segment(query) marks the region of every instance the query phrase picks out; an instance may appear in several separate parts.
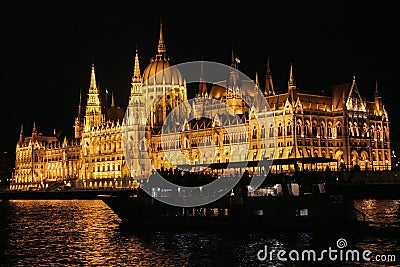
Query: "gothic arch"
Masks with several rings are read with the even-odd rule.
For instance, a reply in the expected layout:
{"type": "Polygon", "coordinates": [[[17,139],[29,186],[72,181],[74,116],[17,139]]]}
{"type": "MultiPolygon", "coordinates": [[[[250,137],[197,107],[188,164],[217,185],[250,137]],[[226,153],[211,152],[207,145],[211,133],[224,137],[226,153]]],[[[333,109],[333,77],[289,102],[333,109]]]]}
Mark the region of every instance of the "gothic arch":
{"type": "Polygon", "coordinates": [[[339,120],[336,124],[336,136],[339,137],[343,136],[343,133],[342,124],[339,120]]]}
{"type": "Polygon", "coordinates": [[[368,167],[368,157],[369,159],[368,152],[364,150],[363,150],[360,155],[360,162],[359,164],[361,168],[362,169],[366,170],[368,167]]]}
{"type": "Polygon", "coordinates": [[[354,168],[354,165],[359,164],[359,159],[360,157],[357,151],[355,150],[354,149],[351,153],[351,163],[354,168]]]}

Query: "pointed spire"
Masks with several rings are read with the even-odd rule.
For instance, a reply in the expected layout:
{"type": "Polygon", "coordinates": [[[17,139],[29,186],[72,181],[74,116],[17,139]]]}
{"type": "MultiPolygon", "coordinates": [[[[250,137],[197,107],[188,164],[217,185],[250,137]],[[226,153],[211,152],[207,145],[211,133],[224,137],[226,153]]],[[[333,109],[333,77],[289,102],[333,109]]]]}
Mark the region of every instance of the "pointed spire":
{"type": "Polygon", "coordinates": [[[238,67],[239,62],[240,64],[240,60],[234,52],[233,48],[232,47],[231,58],[231,66],[232,68],[236,68],[237,69],[238,67]]]}
{"type": "Polygon", "coordinates": [[[89,90],[87,96],[88,96],[86,104],[85,117],[85,129],[88,130],[92,127],[97,125],[101,123],[102,119],[102,110],[100,98],[99,93],[99,87],[97,87],[96,82],[94,66],[92,62],[90,81],[90,85],[89,90]]]}
{"type": "Polygon", "coordinates": [[[141,82],[141,78],[140,69],[138,53],[138,49],[136,48],[135,60],[134,65],[134,72],[132,78],[132,83],[139,83],[141,82]]]}
{"type": "Polygon", "coordinates": [[[91,74],[90,83],[90,87],[88,88],[93,89],[97,89],[95,75],[94,63],[92,63],[91,74]]]}
{"type": "Polygon", "coordinates": [[[23,128],[23,124],[22,122],[20,132],[19,143],[22,144],[23,142],[24,137],[23,136],[24,132],[23,128]]]}
{"type": "Polygon", "coordinates": [[[366,109],[365,104],[363,100],[360,95],[358,88],[357,89],[356,78],[355,73],[353,73],[353,78],[352,82],[348,95],[346,102],[346,106],[347,110],[351,110],[364,111],[365,113],[366,109]]]}
{"type": "Polygon", "coordinates": [[[376,79],[375,86],[374,97],[380,97],[380,95],[378,86],[378,82],[376,79]]]}
{"type": "Polygon", "coordinates": [[[259,81],[258,72],[256,72],[255,75],[255,84],[257,88],[260,88],[259,81]]]}
{"type": "Polygon", "coordinates": [[[115,106],[114,95],[112,91],[111,107],[114,108],[115,106]]]}
{"type": "Polygon", "coordinates": [[[204,80],[204,62],[203,64],[204,60],[203,62],[203,56],[202,59],[201,63],[200,78],[201,82],[203,78],[204,80]]]}
{"type": "Polygon", "coordinates": [[[79,97],[78,111],[78,115],[77,118],[81,118],[82,114],[82,90],[80,90],[79,97]]]}
{"type": "Polygon", "coordinates": [[[288,92],[290,101],[293,103],[297,100],[297,89],[293,73],[293,65],[294,64],[290,63],[290,71],[288,85],[288,92]]]}
{"type": "Polygon", "coordinates": [[[133,95],[137,95],[135,94],[141,93],[142,79],[140,72],[140,68],[139,61],[138,50],[136,46],[136,52],[135,57],[134,68],[131,85],[131,93],[129,99],[129,103],[133,95]]]}
{"type": "Polygon", "coordinates": [[[271,95],[275,95],[274,87],[272,78],[272,74],[270,66],[270,61],[268,56],[267,61],[266,79],[265,86],[265,95],[269,96],[271,95]]]}
{"type": "Polygon", "coordinates": [[[268,56],[267,61],[267,68],[266,72],[267,76],[270,75],[271,75],[270,60],[268,56]]]}
{"type": "Polygon", "coordinates": [[[162,25],[162,21],[160,18],[160,32],[159,37],[158,50],[158,54],[162,54],[166,53],[166,49],[164,41],[162,25]]]}
{"type": "Polygon", "coordinates": [[[232,47],[231,56],[231,67],[235,67],[235,57],[233,48],[232,47]]]}
{"type": "Polygon", "coordinates": [[[37,133],[36,124],[34,120],[32,134],[32,139],[35,140],[37,135],[37,133]]]}
{"type": "Polygon", "coordinates": [[[205,79],[203,61],[201,63],[200,78],[199,85],[199,89],[198,96],[201,97],[206,97],[207,95],[207,84],[206,86],[205,79]]]}
{"type": "Polygon", "coordinates": [[[295,82],[293,72],[293,65],[294,64],[290,63],[290,69],[289,82],[289,86],[291,85],[295,85],[295,82]]]}

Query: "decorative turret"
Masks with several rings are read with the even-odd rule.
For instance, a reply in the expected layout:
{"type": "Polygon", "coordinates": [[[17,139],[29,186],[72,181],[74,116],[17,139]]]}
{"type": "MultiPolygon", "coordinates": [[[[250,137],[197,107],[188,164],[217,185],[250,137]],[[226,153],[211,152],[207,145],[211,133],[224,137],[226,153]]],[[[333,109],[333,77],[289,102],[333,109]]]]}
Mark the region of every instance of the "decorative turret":
{"type": "Polygon", "coordinates": [[[21,124],[20,134],[18,144],[21,145],[23,144],[24,138],[23,124],[21,124]]]}
{"type": "Polygon", "coordinates": [[[203,61],[201,64],[200,78],[199,85],[199,91],[197,97],[208,97],[207,86],[206,82],[205,81],[205,77],[203,69],[203,61]]]}
{"type": "Polygon", "coordinates": [[[114,95],[112,91],[111,107],[111,108],[115,108],[115,104],[114,95]]]}
{"type": "Polygon", "coordinates": [[[297,96],[297,89],[296,84],[293,73],[293,66],[291,62],[290,64],[290,71],[288,85],[288,91],[289,99],[293,104],[295,100],[296,102],[297,96]]]}
{"type": "Polygon", "coordinates": [[[75,138],[80,138],[82,133],[82,92],[80,91],[79,97],[78,112],[77,117],[75,119],[75,127],[74,125],[75,131],[75,138]]]}
{"type": "Polygon", "coordinates": [[[255,84],[256,88],[260,88],[259,81],[258,72],[256,72],[255,75],[255,84]]]}
{"type": "Polygon", "coordinates": [[[136,51],[134,64],[134,68],[131,85],[131,94],[129,98],[129,102],[131,100],[132,96],[141,94],[142,78],[140,73],[140,69],[138,53],[138,49],[136,47],[136,51]]]}
{"type": "Polygon", "coordinates": [[[94,64],[92,64],[90,83],[86,108],[85,117],[85,131],[89,131],[91,127],[95,127],[101,124],[103,120],[103,118],[98,88],[97,88],[95,76],[94,64]]]}
{"type": "Polygon", "coordinates": [[[375,115],[382,116],[383,112],[383,105],[382,100],[378,87],[378,81],[376,81],[375,88],[374,97],[375,111],[375,115]]]}
{"type": "Polygon", "coordinates": [[[270,62],[268,57],[267,62],[266,78],[265,87],[265,95],[268,96],[275,95],[274,85],[273,84],[272,75],[270,67],[270,62]]]}
{"type": "Polygon", "coordinates": [[[229,76],[226,86],[226,103],[231,109],[235,111],[236,114],[242,114],[244,113],[243,108],[242,89],[242,85],[238,69],[237,70],[238,65],[236,64],[240,63],[240,61],[236,55],[234,53],[232,49],[232,51],[231,64],[229,76]]]}
{"type": "Polygon", "coordinates": [[[362,98],[361,97],[356,84],[356,78],[354,73],[353,75],[353,79],[345,105],[347,110],[358,111],[366,112],[366,106],[362,98]]]}
{"type": "Polygon", "coordinates": [[[241,84],[239,76],[239,73],[237,69],[237,65],[240,61],[235,55],[232,49],[231,61],[231,65],[228,83],[227,82],[228,97],[239,97],[241,96],[241,92],[240,87],[241,89],[241,84]]]}
{"type": "Polygon", "coordinates": [[[35,120],[33,124],[32,136],[32,140],[35,141],[37,137],[37,132],[35,120]]]}

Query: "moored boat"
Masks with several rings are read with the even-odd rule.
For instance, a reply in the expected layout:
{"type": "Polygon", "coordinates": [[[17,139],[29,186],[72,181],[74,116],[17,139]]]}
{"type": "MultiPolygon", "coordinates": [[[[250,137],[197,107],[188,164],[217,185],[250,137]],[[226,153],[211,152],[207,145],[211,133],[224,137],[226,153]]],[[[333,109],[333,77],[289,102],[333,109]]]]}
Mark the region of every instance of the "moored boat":
{"type": "MultiPolygon", "coordinates": [[[[296,183],[288,183],[286,184],[264,185],[254,191],[237,194],[227,194],[217,200],[204,205],[191,207],[166,204],[173,193],[179,193],[160,189],[156,197],[148,194],[140,187],[135,194],[127,196],[100,195],[100,199],[112,209],[119,217],[124,225],[127,225],[133,229],[182,229],[186,228],[197,229],[240,230],[250,229],[260,231],[275,229],[292,230],[300,229],[305,230],[317,230],[356,226],[362,223],[358,218],[360,213],[354,208],[353,201],[345,195],[339,194],[331,194],[326,192],[323,184],[318,184],[303,186],[296,183]]],[[[190,198],[207,198],[207,195],[182,194],[179,198],[183,204],[188,202],[190,198]]]]}

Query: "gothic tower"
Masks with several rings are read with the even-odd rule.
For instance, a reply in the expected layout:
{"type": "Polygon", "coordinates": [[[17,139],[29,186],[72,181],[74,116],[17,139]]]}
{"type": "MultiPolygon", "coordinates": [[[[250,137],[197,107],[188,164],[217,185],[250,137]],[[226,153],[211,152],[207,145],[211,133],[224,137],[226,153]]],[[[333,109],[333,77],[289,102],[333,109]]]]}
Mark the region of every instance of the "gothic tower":
{"type": "Polygon", "coordinates": [[[90,83],[87,101],[85,113],[84,127],[84,131],[86,132],[90,131],[91,128],[94,127],[98,126],[102,124],[104,118],[103,117],[100,99],[99,91],[96,84],[94,64],[92,64],[90,83]]]}
{"type": "Polygon", "coordinates": [[[160,23],[160,30],[156,56],[150,60],[150,64],[145,69],[142,76],[142,93],[147,96],[145,105],[147,110],[149,110],[149,122],[151,127],[161,127],[171,110],[187,99],[186,82],[178,68],[172,65],[170,58],[166,53],[166,49],[162,27],[162,23],[160,23]]]}

